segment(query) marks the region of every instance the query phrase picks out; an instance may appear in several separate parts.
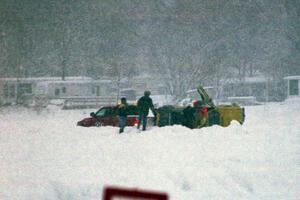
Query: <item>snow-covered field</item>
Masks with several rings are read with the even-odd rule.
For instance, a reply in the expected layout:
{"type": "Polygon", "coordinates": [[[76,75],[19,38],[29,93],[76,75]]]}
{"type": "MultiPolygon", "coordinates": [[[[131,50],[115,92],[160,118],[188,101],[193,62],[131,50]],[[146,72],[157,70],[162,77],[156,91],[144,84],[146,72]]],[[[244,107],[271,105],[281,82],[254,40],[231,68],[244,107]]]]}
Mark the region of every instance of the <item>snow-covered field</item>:
{"type": "Polygon", "coordinates": [[[102,192],[104,185],[114,185],[167,192],[172,200],[229,199],[253,199],[272,200],[276,199],[293,200],[300,199],[300,104],[272,103],[260,106],[246,107],[246,123],[242,126],[235,122],[230,127],[224,128],[216,126],[195,130],[191,130],[181,126],[176,126],[159,128],[155,127],[143,133],[138,133],[134,128],[127,128],[124,135],[117,135],[118,129],[113,127],[90,128],[76,127],[76,122],[89,114],[90,110],[45,110],[40,113],[23,109],[7,108],[0,110],[0,200],[96,200],[101,199],[102,192]]]}

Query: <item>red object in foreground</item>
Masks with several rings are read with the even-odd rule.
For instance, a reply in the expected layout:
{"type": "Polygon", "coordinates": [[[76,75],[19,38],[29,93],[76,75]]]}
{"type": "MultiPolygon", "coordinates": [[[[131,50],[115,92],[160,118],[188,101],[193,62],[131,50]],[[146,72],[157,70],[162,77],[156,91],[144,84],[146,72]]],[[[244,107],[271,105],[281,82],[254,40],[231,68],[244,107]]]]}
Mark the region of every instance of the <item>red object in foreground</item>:
{"type": "Polygon", "coordinates": [[[154,191],[149,191],[141,190],[130,188],[109,187],[108,188],[107,186],[104,190],[103,196],[103,200],[113,200],[123,198],[127,198],[123,200],[141,200],[139,199],[148,200],[168,200],[168,195],[165,193],[158,192],[154,191]]]}

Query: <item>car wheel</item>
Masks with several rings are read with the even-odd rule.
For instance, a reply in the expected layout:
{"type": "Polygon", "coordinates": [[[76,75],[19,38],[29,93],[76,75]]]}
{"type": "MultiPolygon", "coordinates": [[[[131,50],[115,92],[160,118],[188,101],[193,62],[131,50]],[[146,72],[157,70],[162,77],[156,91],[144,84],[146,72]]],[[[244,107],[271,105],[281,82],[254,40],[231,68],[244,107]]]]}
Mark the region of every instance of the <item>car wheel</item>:
{"type": "Polygon", "coordinates": [[[102,125],[102,123],[98,121],[95,123],[96,128],[97,127],[101,127],[102,125]]]}

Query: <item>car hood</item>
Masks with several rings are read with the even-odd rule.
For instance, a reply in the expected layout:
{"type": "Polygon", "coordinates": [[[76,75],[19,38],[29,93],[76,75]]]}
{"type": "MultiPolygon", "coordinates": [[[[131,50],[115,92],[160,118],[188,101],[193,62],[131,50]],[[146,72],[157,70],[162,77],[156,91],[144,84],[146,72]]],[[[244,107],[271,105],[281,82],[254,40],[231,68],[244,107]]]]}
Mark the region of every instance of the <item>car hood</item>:
{"type": "Polygon", "coordinates": [[[77,122],[77,124],[79,124],[87,122],[90,122],[95,119],[91,117],[86,117],[88,118],[85,118],[77,122]]]}

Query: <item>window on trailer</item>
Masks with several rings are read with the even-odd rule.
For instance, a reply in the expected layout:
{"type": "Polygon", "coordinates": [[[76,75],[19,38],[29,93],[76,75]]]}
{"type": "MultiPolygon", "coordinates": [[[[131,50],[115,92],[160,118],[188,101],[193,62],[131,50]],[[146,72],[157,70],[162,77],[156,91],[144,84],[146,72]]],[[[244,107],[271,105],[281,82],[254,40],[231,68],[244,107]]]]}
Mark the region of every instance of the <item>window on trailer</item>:
{"type": "Polygon", "coordinates": [[[24,94],[32,94],[32,84],[30,83],[23,83],[19,85],[18,89],[19,93],[24,94]]]}
{"type": "Polygon", "coordinates": [[[55,96],[58,96],[60,93],[60,89],[56,88],[55,91],[55,96]]]}
{"type": "Polygon", "coordinates": [[[66,93],[66,87],[63,87],[62,89],[62,93],[66,93]]]}
{"type": "Polygon", "coordinates": [[[101,91],[100,90],[100,86],[92,86],[92,94],[95,94],[96,96],[100,96],[101,91]]]}
{"type": "Polygon", "coordinates": [[[96,95],[99,96],[100,96],[100,86],[96,86],[96,95]]]}
{"type": "Polygon", "coordinates": [[[14,84],[10,85],[11,84],[5,84],[3,90],[5,99],[6,98],[14,98],[15,96],[15,86],[14,84]]]}
{"type": "Polygon", "coordinates": [[[289,83],[290,87],[289,88],[289,94],[292,95],[299,95],[299,83],[298,81],[300,80],[290,80],[289,83]]]}
{"type": "Polygon", "coordinates": [[[6,84],[5,84],[3,89],[4,97],[8,98],[9,96],[9,86],[6,84]]]}

